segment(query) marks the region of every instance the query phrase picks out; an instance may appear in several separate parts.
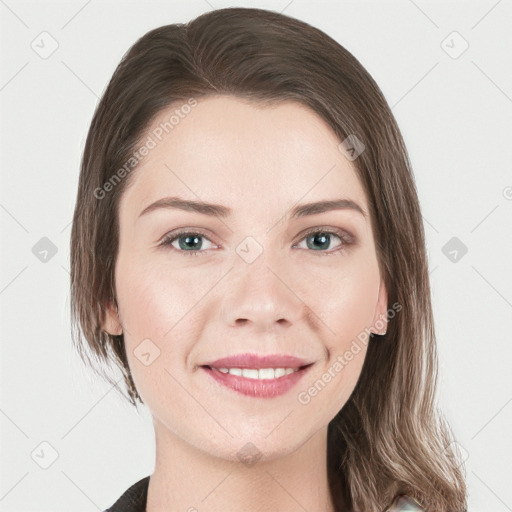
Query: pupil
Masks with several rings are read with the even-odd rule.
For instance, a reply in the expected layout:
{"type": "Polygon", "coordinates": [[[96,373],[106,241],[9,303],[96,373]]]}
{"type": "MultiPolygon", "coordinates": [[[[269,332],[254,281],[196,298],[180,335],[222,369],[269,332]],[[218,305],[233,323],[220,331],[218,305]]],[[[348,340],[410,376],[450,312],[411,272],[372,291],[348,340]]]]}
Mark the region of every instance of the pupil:
{"type": "Polygon", "coordinates": [[[193,245],[199,243],[199,237],[197,236],[184,236],[179,239],[180,241],[180,248],[183,249],[198,249],[195,247],[193,247],[193,245]],[[185,243],[181,244],[181,240],[185,240],[185,243]],[[189,241],[192,240],[192,242],[189,241]]]}
{"type": "MultiPolygon", "coordinates": [[[[328,235],[324,233],[318,233],[316,234],[311,236],[311,238],[313,238],[315,244],[319,244],[323,246],[320,248],[327,248],[329,245],[329,235],[328,235]]],[[[318,247],[314,246],[309,248],[318,249],[318,247]]],[[[308,246],[310,245],[308,242],[308,246]]]]}

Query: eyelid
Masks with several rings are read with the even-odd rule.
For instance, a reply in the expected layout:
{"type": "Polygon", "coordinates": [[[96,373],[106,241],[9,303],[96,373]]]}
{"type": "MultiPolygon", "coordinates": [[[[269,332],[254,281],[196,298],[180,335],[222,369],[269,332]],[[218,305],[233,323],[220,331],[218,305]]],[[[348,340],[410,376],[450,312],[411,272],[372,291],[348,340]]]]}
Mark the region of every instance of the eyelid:
{"type": "Polygon", "coordinates": [[[315,226],[315,227],[307,229],[299,234],[297,241],[299,242],[309,235],[315,233],[320,232],[324,232],[338,236],[344,241],[346,245],[353,244],[357,243],[357,239],[352,233],[345,229],[332,227],[328,226],[315,226]]]}
{"type": "Polygon", "coordinates": [[[177,228],[167,233],[163,236],[161,238],[157,243],[158,245],[174,238],[188,234],[198,234],[206,238],[211,241],[208,234],[202,228],[190,227],[189,228],[185,227],[186,228],[177,228]]]}
{"type": "Polygon", "coordinates": [[[219,246],[200,228],[177,228],[177,229],[165,234],[160,240],[157,244],[157,246],[169,247],[172,251],[190,254],[205,253],[209,251],[209,249],[197,251],[185,251],[176,249],[172,246],[172,242],[177,239],[186,235],[199,235],[205,239],[211,242],[214,248],[219,246]]]}

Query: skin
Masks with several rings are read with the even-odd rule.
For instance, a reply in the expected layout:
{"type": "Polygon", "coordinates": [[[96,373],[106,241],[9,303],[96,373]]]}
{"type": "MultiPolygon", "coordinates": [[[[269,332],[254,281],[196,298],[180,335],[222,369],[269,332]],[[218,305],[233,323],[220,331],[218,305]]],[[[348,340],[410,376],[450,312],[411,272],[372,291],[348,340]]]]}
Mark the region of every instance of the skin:
{"type": "MultiPolygon", "coordinates": [[[[318,115],[295,101],[263,108],[231,96],[204,97],[143,160],[119,204],[120,240],[115,272],[118,312],[109,305],[104,329],[112,334],[124,332],[129,364],[139,393],[152,414],[156,441],[156,465],[149,482],[147,512],[174,510],[187,511],[264,510],[283,511],[334,511],[326,478],[327,425],[346,403],[358,380],[366,353],[366,344],[359,342],[360,351],[305,405],[296,398],[331,369],[338,356],[342,357],[363,331],[385,332],[378,320],[386,317],[387,293],[379,271],[370,219],[351,209],[335,210],[291,220],[288,213],[295,205],[328,199],[352,199],[368,212],[367,198],[350,162],[338,149],[339,139],[318,115]],[[200,366],[221,357],[244,352],[292,354],[315,363],[301,381],[286,394],[269,399],[245,396],[218,384],[200,366]],[[141,210],[166,195],[221,204],[233,210],[227,218],[163,208],[139,217],[141,210]],[[200,240],[183,249],[187,236],[174,240],[172,246],[158,246],[164,236],[179,228],[199,230],[200,240]],[[261,245],[262,253],[249,265],[235,250],[250,235],[261,245]],[[353,236],[354,243],[346,245],[333,233],[329,242],[316,241],[307,231],[314,228],[325,231],[344,230],[353,236]],[[236,455],[250,441],[262,457],[253,465],[244,464],[236,455]],[[139,360],[137,348],[145,339],[152,352],[161,351],[147,366],[139,360]],[[205,251],[196,256],[187,255],[186,250],[205,251]]],[[[175,105],[159,113],[142,140],[174,111],[175,105]]]]}

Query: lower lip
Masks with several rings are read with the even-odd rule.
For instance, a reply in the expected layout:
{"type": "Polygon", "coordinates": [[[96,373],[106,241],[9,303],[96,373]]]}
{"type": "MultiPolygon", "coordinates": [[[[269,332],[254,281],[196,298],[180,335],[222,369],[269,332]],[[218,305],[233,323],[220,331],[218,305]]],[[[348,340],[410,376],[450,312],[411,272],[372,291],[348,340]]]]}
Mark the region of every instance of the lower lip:
{"type": "Polygon", "coordinates": [[[207,367],[200,367],[204,370],[214,379],[221,384],[233,390],[245,395],[260,398],[270,398],[285,394],[295,385],[299,382],[312,365],[276,379],[252,379],[221,372],[218,370],[207,367]]]}

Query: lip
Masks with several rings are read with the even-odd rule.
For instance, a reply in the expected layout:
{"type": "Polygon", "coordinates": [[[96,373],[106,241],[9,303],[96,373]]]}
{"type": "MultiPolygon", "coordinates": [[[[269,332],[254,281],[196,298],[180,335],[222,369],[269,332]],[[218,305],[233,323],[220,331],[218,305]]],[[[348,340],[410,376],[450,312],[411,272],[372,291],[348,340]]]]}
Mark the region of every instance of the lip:
{"type": "Polygon", "coordinates": [[[302,378],[309,370],[313,364],[309,365],[282,377],[271,379],[253,379],[221,372],[217,369],[202,365],[201,369],[214,379],[218,383],[238,393],[256,398],[273,398],[284,394],[291,390],[302,378]]]}
{"type": "Polygon", "coordinates": [[[273,368],[300,368],[311,364],[313,362],[286,354],[281,354],[261,355],[250,353],[244,353],[217,359],[202,366],[207,366],[217,368],[252,368],[256,369],[273,368]]]}

